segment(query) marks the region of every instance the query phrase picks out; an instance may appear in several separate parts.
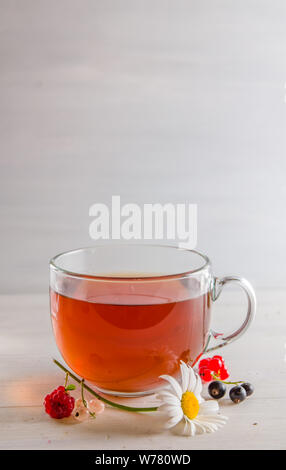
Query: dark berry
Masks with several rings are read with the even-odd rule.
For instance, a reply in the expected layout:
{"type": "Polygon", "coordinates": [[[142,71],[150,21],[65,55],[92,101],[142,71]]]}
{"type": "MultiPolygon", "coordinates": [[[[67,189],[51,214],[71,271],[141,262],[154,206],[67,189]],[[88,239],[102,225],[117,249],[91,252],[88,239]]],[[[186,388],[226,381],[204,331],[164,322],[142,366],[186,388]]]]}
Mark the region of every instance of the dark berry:
{"type": "Polygon", "coordinates": [[[236,404],[241,402],[245,400],[247,396],[245,389],[241,386],[236,386],[232,388],[231,389],[229,393],[230,399],[236,404]]]}
{"type": "Polygon", "coordinates": [[[243,383],[241,386],[245,389],[247,397],[248,396],[249,396],[253,394],[254,390],[254,388],[251,383],[243,383]]]}
{"type": "Polygon", "coordinates": [[[223,397],[224,396],[226,392],[226,388],[225,384],[219,381],[214,381],[210,383],[208,387],[208,391],[211,397],[215,399],[219,399],[223,397]]]}
{"type": "Polygon", "coordinates": [[[73,397],[68,393],[66,392],[65,387],[60,386],[45,397],[44,402],[45,409],[46,413],[50,415],[52,418],[59,419],[64,418],[70,416],[73,410],[75,401],[73,397]]]}
{"type": "Polygon", "coordinates": [[[210,382],[213,378],[211,371],[207,367],[203,367],[199,369],[199,374],[202,380],[206,382],[210,382]]]}

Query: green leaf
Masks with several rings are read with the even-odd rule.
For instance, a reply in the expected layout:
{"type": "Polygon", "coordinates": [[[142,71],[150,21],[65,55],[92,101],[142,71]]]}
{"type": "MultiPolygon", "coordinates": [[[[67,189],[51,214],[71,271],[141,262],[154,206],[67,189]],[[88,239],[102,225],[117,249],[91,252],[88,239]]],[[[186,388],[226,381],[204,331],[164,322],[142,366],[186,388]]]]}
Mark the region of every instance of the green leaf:
{"type": "Polygon", "coordinates": [[[75,390],[76,388],[77,387],[73,384],[69,384],[65,389],[66,391],[75,390]]]}

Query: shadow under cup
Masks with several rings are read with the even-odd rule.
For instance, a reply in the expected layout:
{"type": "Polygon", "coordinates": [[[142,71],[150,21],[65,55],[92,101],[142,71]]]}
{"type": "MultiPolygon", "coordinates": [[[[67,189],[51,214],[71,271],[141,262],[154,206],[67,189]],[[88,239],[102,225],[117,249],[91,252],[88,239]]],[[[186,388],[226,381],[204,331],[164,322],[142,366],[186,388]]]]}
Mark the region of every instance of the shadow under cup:
{"type": "Polygon", "coordinates": [[[76,250],[59,255],[51,260],[50,269],[50,302],[52,323],[57,345],[66,363],[75,373],[94,384],[99,389],[107,393],[128,396],[152,393],[164,382],[158,377],[163,374],[178,376],[181,359],[191,365],[204,348],[209,334],[211,300],[210,289],[212,278],[210,263],[206,257],[194,251],[183,250],[175,247],[144,245],[118,245],[102,246],[76,250]]]}

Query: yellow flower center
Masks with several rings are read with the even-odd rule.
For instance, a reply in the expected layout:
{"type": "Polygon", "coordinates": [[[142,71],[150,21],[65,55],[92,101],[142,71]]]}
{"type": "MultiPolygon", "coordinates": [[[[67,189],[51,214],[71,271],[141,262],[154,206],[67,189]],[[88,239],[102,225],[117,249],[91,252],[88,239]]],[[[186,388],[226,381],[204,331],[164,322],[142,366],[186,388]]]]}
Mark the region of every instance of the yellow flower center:
{"type": "Polygon", "coordinates": [[[199,411],[199,403],[196,397],[193,392],[187,391],[182,395],[181,404],[182,408],[184,415],[185,415],[190,419],[194,419],[197,415],[199,411]]]}

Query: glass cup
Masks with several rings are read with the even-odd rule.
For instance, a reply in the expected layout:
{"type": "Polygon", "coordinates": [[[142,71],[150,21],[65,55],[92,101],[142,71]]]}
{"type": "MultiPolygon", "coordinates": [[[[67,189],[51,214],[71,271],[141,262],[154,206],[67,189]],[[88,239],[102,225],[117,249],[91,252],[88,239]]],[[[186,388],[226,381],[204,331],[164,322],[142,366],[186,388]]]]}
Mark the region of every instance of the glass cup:
{"type": "Polygon", "coordinates": [[[254,317],[256,303],[254,291],[249,282],[242,278],[233,276],[220,279],[214,277],[209,259],[197,251],[178,248],[173,246],[116,244],[118,245],[102,245],[70,251],[54,257],[50,262],[50,306],[53,329],[57,345],[66,363],[79,376],[93,383],[98,390],[108,394],[126,396],[136,396],[154,393],[164,384],[159,375],[168,374],[178,378],[181,359],[191,365],[205,348],[210,334],[216,339],[216,344],[207,351],[222,347],[238,338],[246,331],[254,317]],[[218,298],[224,285],[230,283],[237,283],[246,293],[248,304],[247,313],[243,324],[230,335],[219,335],[210,328],[212,303],[218,298]]]}

